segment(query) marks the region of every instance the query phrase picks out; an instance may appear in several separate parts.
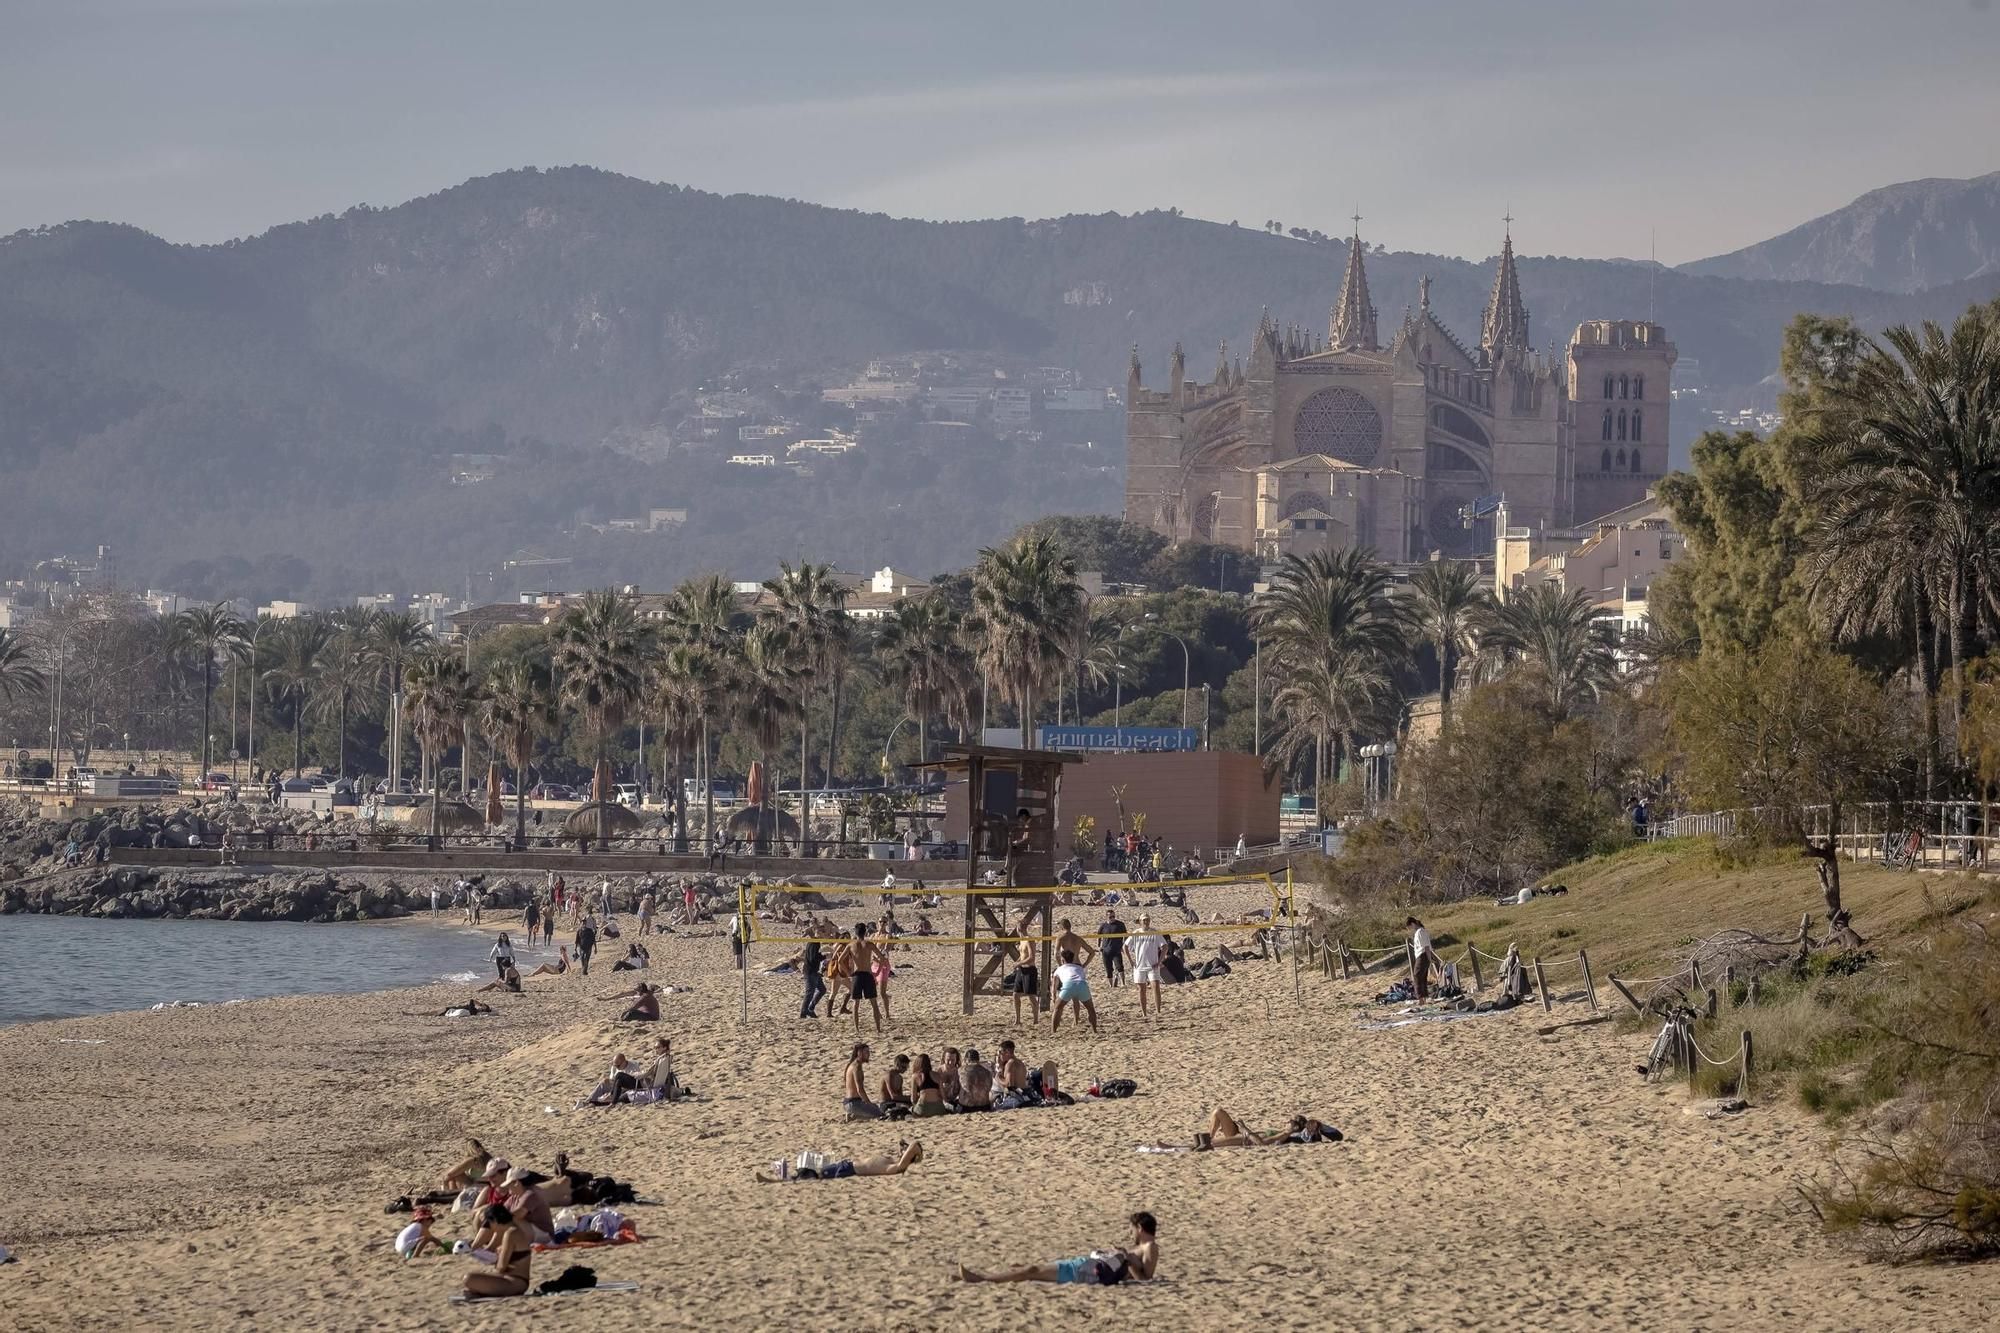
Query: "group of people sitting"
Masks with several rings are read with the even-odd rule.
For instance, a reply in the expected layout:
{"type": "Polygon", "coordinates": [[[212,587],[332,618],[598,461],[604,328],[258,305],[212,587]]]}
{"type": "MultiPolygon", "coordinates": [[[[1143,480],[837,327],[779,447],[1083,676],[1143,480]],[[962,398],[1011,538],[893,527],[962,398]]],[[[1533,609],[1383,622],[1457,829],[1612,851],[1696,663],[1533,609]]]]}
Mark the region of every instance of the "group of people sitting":
{"type": "Polygon", "coordinates": [[[586,1097],[578,1101],[578,1106],[607,1106],[623,1103],[647,1103],[657,1101],[676,1101],[692,1095],[692,1090],[681,1083],[676,1075],[671,1038],[658,1036],[654,1043],[649,1063],[641,1067],[621,1052],[615,1054],[607,1074],[586,1097]]]}
{"type": "Polygon", "coordinates": [[[408,1212],[412,1220],[395,1236],[394,1249],[400,1258],[413,1259],[426,1253],[466,1254],[487,1265],[487,1270],[467,1275],[462,1290],[468,1299],[522,1296],[529,1291],[534,1247],[559,1245],[576,1238],[600,1241],[634,1237],[630,1225],[612,1205],[632,1203],[632,1187],[609,1177],[573,1169],[566,1154],[558,1153],[549,1174],[513,1165],[473,1139],[470,1154],[443,1176],[438,1189],[407,1194],[388,1205],[389,1213],[408,1212]],[[448,1204],[456,1211],[470,1211],[476,1222],[471,1235],[453,1241],[436,1234],[434,1204],[448,1204]]]}
{"type": "MultiPolygon", "coordinates": [[[[842,1110],[847,1121],[890,1119],[1074,1104],[1075,1098],[1061,1089],[1054,1060],[1033,1067],[1018,1054],[1015,1043],[1011,1039],[1000,1041],[998,1053],[990,1065],[975,1048],[946,1047],[936,1063],[928,1053],[897,1054],[872,1090],[867,1069],[873,1051],[867,1043],[855,1043],[842,1077],[842,1110]]],[[[1132,1084],[1124,1080],[1122,1088],[1113,1088],[1108,1095],[1129,1095],[1132,1084]]],[[[1106,1095],[1104,1089],[1094,1086],[1087,1095],[1106,1095]]]]}

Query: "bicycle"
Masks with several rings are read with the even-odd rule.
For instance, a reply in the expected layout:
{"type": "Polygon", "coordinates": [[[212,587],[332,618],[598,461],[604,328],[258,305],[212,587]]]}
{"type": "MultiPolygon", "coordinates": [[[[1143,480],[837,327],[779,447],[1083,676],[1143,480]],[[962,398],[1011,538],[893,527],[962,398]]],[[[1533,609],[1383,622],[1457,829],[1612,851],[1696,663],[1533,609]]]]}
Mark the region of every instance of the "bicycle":
{"type": "Polygon", "coordinates": [[[1926,834],[1920,829],[1884,833],[1880,857],[1885,866],[1912,871],[1920,861],[1925,848],[1926,834]]]}

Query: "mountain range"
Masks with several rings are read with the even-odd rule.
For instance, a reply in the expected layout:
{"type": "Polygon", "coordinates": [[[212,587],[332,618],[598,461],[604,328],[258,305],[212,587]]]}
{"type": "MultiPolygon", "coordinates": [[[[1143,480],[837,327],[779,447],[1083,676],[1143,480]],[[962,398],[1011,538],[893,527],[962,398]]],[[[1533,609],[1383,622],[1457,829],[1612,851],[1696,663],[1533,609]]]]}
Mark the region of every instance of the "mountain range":
{"type": "MultiPolygon", "coordinates": [[[[1280,320],[1323,329],[1346,258],[1346,242],[1185,218],[1174,211],[934,224],[759,196],[723,196],[575,167],[491,175],[391,208],[358,207],[216,246],[175,245],[125,225],[75,221],[0,238],[0,461],[10,481],[9,523],[0,526],[0,569],[12,574],[49,555],[110,543],[133,578],[193,595],[281,596],[449,588],[522,552],[571,558],[559,580],[657,583],[705,568],[758,576],[796,556],[935,573],[1041,513],[1116,510],[1122,493],[1122,440],[1068,449],[1019,441],[913,445],[817,466],[813,477],[750,476],[710,452],[636,458],[606,446],[663,438],[709,388],[765,384],[806,404],[874,357],[948,349],[980,364],[1073,366],[1087,383],[1120,384],[1134,344],[1156,384],[1177,339],[1204,378],[1219,342],[1246,346],[1263,306],[1280,320]],[[687,507],[687,523],[643,538],[597,536],[578,520],[644,512],[650,506],[687,507]],[[452,456],[472,452],[507,460],[491,481],[454,486],[452,456]]],[[[1949,253],[1937,236],[1995,234],[1992,176],[1983,194],[1924,181],[1863,197],[1876,252],[1923,255],[1865,266],[1833,238],[1863,234],[1861,216],[1819,219],[1818,243],[1772,242],[1676,269],[1632,261],[1526,257],[1519,270],[1537,341],[1555,348],[1586,317],[1656,317],[1714,392],[1748,392],[1774,372],[1781,328],[1799,310],[1852,314],[1868,325],[1951,315],[2000,291],[2000,275],[1980,249],[1949,253]],[[1901,218],[1912,233],[1900,250],[1886,238],[1901,218]],[[1852,271],[1883,287],[1823,281],[1852,271]]],[[[1469,341],[1476,338],[1493,262],[1377,250],[1366,259],[1386,330],[1428,275],[1434,308],[1469,341]]]]}

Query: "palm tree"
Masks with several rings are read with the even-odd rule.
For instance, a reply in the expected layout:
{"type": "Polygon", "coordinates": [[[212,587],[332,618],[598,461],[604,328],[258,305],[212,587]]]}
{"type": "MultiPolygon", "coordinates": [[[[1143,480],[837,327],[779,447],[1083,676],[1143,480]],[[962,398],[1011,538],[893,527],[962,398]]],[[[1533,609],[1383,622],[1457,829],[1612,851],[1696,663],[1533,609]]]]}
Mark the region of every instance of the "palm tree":
{"type": "Polygon", "coordinates": [[[1556,583],[1543,581],[1516,592],[1492,610],[1479,640],[1483,674],[1489,679],[1523,667],[1534,675],[1552,720],[1565,721],[1585,699],[1594,698],[1613,686],[1616,679],[1615,641],[1610,626],[1598,616],[1590,594],[1582,590],[1566,592],[1556,583]]]}
{"type": "Polygon", "coordinates": [[[607,814],[610,792],[606,750],[611,735],[622,727],[627,713],[640,699],[644,684],[643,666],[651,635],[632,604],[611,588],[589,593],[565,610],[554,626],[552,662],[559,682],[560,699],[584,712],[593,733],[594,753],[592,800],[596,801],[599,843],[608,841],[607,814]]]}
{"type": "Polygon", "coordinates": [[[29,646],[12,629],[0,628],[0,700],[11,699],[17,694],[37,693],[46,688],[47,679],[44,672],[34,664],[29,646]]]}
{"type": "Polygon", "coordinates": [[[1036,701],[1042,687],[1061,669],[1085,609],[1074,558],[1047,537],[1030,533],[1015,538],[1003,547],[983,549],[973,575],[974,625],[982,670],[997,681],[1016,708],[1024,745],[1032,745],[1036,701]]]}
{"type": "Polygon", "coordinates": [[[432,775],[430,845],[434,851],[439,845],[442,785],[438,778],[443,755],[460,736],[462,726],[477,702],[472,683],[460,656],[439,647],[403,663],[402,681],[412,727],[422,745],[432,775]]]}
{"type": "Polygon", "coordinates": [[[1491,601],[1472,563],[1440,559],[1422,565],[1409,577],[1409,608],[1412,629],[1436,650],[1440,677],[1440,731],[1448,731],[1459,656],[1470,645],[1471,635],[1491,601]]]}
{"type": "Polygon", "coordinates": [[[703,665],[711,674],[710,688],[705,691],[701,721],[699,776],[704,792],[705,848],[712,845],[715,822],[712,775],[714,726],[724,720],[731,681],[726,665],[733,660],[738,646],[737,623],[740,618],[739,602],[729,583],[714,574],[684,580],[668,599],[665,615],[668,639],[674,644],[689,646],[701,652],[703,665]]]}
{"type": "Polygon", "coordinates": [[[934,592],[900,601],[882,623],[876,639],[875,657],[888,677],[901,689],[904,707],[918,724],[919,762],[929,760],[928,740],[930,719],[940,715],[964,728],[970,725],[970,702],[976,667],[971,651],[964,644],[961,617],[946,598],[934,592]]]}
{"type": "Polygon", "coordinates": [[[371,616],[365,634],[368,658],[377,668],[388,691],[390,745],[389,762],[391,790],[398,790],[402,778],[401,737],[404,718],[404,684],[407,665],[434,642],[430,627],[414,613],[382,611],[371,616]]]}
{"type": "Polygon", "coordinates": [[[1112,608],[1092,605],[1078,621],[1076,634],[1068,650],[1069,664],[1074,676],[1078,723],[1082,722],[1082,692],[1087,687],[1099,687],[1115,678],[1122,678],[1124,668],[1119,639],[1129,626],[1125,618],[1112,608]]]}
{"type": "Polygon", "coordinates": [[[170,640],[177,650],[200,658],[202,673],[202,717],[201,776],[206,781],[211,761],[211,708],[214,683],[214,667],[218,656],[236,652],[244,642],[245,623],[225,602],[218,602],[208,606],[191,607],[174,616],[170,640]]]}
{"type": "Polygon", "coordinates": [[[1828,384],[1829,408],[1807,439],[1816,452],[1809,495],[1818,515],[1808,567],[1817,580],[1865,581],[1905,589],[1928,604],[1949,653],[1955,714],[1963,712],[1968,635],[1979,608],[2000,608],[2000,373],[2000,310],[1975,305],[1948,331],[1928,321],[1918,331],[1899,324],[1864,346],[1851,377],[1828,384]]]}
{"type": "Polygon", "coordinates": [[[322,616],[302,616],[285,623],[276,637],[274,665],[264,674],[275,685],[280,696],[289,697],[293,705],[293,739],[292,768],[295,774],[303,769],[302,723],[311,701],[312,694],[328,664],[335,635],[334,627],[322,616]]]}
{"type": "Polygon", "coordinates": [[[738,714],[746,726],[766,773],[757,826],[760,847],[775,829],[775,818],[771,813],[770,754],[781,741],[785,726],[802,710],[799,662],[801,657],[784,627],[769,618],[756,622],[745,635],[734,675],[733,701],[738,714]]]}
{"type": "Polygon", "coordinates": [[[1350,548],[1336,553],[1318,552],[1308,556],[1287,555],[1253,611],[1253,632],[1269,647],[1277,677],[1283,683],[1273,695],[1273,711],[1282,729],[1273,752],[1279,764],[1295,759],[1307,734],[1313,738],[1315,783],[1330,765],[1337,776],[1351,733],[1393,660],[1406,651],[1404,610],[1394,601],[1388,569],[1366,552],[1350,548]]]}
{"type": "Polygon", "coordinates": [[[688,839],[685,764],[686,755],[705,735],[710,719],[726,706],[727,678],[705,647],[680,642],[669,647],[656,663],[651,679],[653,704],[658,713],[661,743],[671,755],[667,776],[676,819],[675,850],[686,852],[688,839]]]}
{"type": "Polygon", "coordinates": [[[373,618],[372,613],[350,608],[332,613],[327,619],[334,634],[326,649],[319,679],[320,690],[312,705],[316,717],[333,716],[337,729],[337,775],[345,777],[345,751],[350,703],[369,696],[379,674],[370,656],[367,634],[373,618]]]}
{"type": "Polygon", "coordinates": [[[1287,672],[1272,698],[1272,712],[1278,723],[1267,762],[1276,767],[1290,766],[1309,753],[1312,758],[1316,803],[1324,823],[1324,810],[1317,797],[1324,780],[1323,765],[1351,735],[1373,725],[1393,726],[1393,719],[1383,720],[1384,704],[1392,698],[1392,681],[1387,657],[1367,650],[1337,650],[1306,661],[1287,672]]]}
{"type": "Polygon", "coordinates": [[[492,748],[507,757],[515,772],[516,798],[515,847],[525,849],[525,802],[528,766],[533,760],[537,742],[554,731],[557,721],[555,693],[549,668],[539,663],[517,659],[502,663],[486,683],[481,706],[481,720],[492,748]]]}
{"type": "MultiPolygon", "coordinates": [[[[795,655],[794,674],[799,690],[801,833],[804,855],[812,855],[808,748],[811,694],[814,686],[831,676],[837,685],[837,671],[844,666],[851,641],[850,627],[844,608],[848,590],[833,577],[832,566],[803,562],[796,568],[782,561],[780,575],[762,585],[773,600],[769,618],[783,630],[795,655]]],[[[833,754],[830,747],[826,777],[831,781],[833,754]]]]}

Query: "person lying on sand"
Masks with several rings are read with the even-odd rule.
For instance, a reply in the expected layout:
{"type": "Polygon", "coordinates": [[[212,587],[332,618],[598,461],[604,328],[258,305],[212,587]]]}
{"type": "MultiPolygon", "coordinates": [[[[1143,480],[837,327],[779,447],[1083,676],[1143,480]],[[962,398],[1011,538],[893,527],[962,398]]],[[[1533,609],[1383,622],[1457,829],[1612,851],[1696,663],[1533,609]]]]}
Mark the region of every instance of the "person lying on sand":
{"type": "Polygon", "coordinates": [[[522,977],[510,959],[505,965],[499,979],[479,988],[480,993],[501,990],[511,993],[518,994],[522,991],[522,977]]]}
{"type": "Polygon", "coordinates": [[[773,1173],[755,1172],[755,1179],[760,1183],[785,1183],[802,1180],[834,1180],[843,1178],[900,1175],[922,1160],[921,1142],[912,1141],[904,1146],[900,1156],[879,1155],[857,1160],[819,1161],[817,1165],[808,1164],[818,1158],[818,1154],[802,1153],[798,1164],[787,1162],[775,1163],[773,1173]]]}
{"type": "MultiPolygon", "coordinates": [[[[451,1006],[435,1013],[430,1012],[404,1011],[405,1015],[422,1017],[439,1016],[457,1018],[482,1015],[493,1015],[496,1011],[489,1006],[479,1001],[475,996],[466,1000],[463,1004],[451,1006]]],[[[494,990],[494,985],[490,984],[481,990],[494,990]]]]}
{"type": "Polygon", "coordinates": [[[660,1015],[657,989],[641,981],[634,990],[598,998],[606,1001],[626,999],[631,999],[635,1002],[621,1015],[619,1021],[644,1022],[657,1021],[660,1015]]]}
{"type": "Polygon", "coordinates": [[[1211,1117],[1208,1131],[1194,1135],[1194,1146],[1200,1151],[1229,1147],[1263,1147],[1299,1143],[1340,1142],[1343,1137],[1340,1131],[1316,1119],[1303,1116],[1294,1116],[1284,1131],[1260,1132],[1245,1127],[1224,1109],[1218,1107],[1211,1117]]]}
{"type": "Polygon", "coordinates": [[[529,1290],[532,1255],[532,1242],[504,1204],[491,1204],[481,1214],[483,1229],[498,1238],[493,1250],[492,1271],[469,1274],[464,1278],[463,1291],[469,1300],[523,1296],[529,1290]]]}
{"type": "Polygon", "coordinates": [[[1260,959],[1269,959],[1269,947],[1268,932],[1261,928],[1254,932],[1248,940],[1222,943],[1219,947],[1219,957],[1225,962],[1241,961],[1251,956],[1253,952],[1260,959]]]}
{"type": "Polygon", "coordinates": [[[1087,1255],[1046,1264],[1028,1266],[984,1274],[973,1271],[961,1263],[955,1267],[954,1280],[966,1282],[1031,1282],[1109,1286],[1122,1282],[1151,1279],[1155,1275],[1159,1256],[1156,1219],[1148,1212],[1134,1212],[1129,1219],[1134,1231],[1128,1246],[1093,1251],[1087,1255]]]}
{"type": "Polygon", "coordinates": [[[526,975],[530,977],[542,975],[563,975],[569,970],[570,964],[567,945],[558,946],[558,958],[555,963],[544,963],[526,975]]]}

